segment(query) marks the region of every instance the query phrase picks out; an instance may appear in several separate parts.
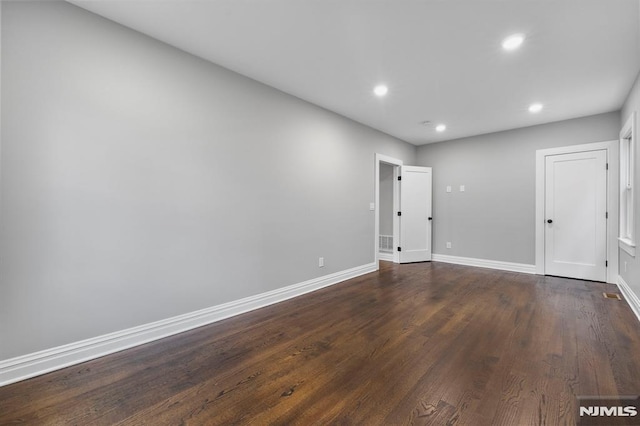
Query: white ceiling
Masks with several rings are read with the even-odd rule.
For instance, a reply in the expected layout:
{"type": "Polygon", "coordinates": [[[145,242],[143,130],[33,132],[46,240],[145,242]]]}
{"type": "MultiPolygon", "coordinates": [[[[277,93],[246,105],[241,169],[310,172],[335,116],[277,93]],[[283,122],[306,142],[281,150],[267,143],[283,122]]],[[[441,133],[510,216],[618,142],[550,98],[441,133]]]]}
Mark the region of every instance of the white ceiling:
{"type": "Polygon", "coordinates": [[[76,0],[72,3],[198,56],[416,145],[618,110],[621,106],[640,69],[640,2],[636,0],[223,0],[166,0],[88,1],[76,0]],[[502,50],[501,40],[515,32],[525,33],[526,39],[521,49],[510,53],[502,50]],[[389,94],[383,98],[374,97],[373,86],[382,82],[389,86],[389,94]],[[535,101],[545,103],[543,111],[535,115],[528,112],[528,105],[535,101]],[[425,120],[448,125],[443,134],[435,133],[434,126],[419,124],[425,120]]]}

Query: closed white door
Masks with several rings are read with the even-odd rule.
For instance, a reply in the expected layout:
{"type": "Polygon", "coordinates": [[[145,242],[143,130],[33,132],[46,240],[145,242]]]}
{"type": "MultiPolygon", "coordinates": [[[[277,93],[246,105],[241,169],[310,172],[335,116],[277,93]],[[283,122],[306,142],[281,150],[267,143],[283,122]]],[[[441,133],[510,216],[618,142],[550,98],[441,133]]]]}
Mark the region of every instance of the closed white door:
{"type": "Polygon", "coordinates": [[[430,167],[402,166],[401,169],[399,185],[400,189],[400,215],[399,219],[400,229],[400,236],[399,255],[400,263],[418,262],[431,260],[431,218],[432,208],[431,204],[432,194],[432,171],[430,167]]]}
{"type": "Polygon", "coordinates": [[[607,170],[607,154],[605,150],[593,151],[547,156],[545,160],[545,274],[599,281],[606,281],[607,170]]]}

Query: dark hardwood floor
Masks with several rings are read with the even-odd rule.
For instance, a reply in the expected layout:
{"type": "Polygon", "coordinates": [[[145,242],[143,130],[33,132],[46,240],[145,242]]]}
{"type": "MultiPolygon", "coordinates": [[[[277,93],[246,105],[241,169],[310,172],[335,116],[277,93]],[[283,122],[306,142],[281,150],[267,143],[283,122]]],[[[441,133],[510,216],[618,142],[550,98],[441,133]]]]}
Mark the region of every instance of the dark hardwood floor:
{"type": "Polygon", "coordinates": [[[234,424],[355,424],[378,425],[423,424],[514,425],[545,424],[549,425],[576,424],[578,395],[640,394],[640,324],[624,301],[604,299],[603,291],[618,292],[614,285],[434,263],[399,265],[382,262],[382,270],[291,300],[152,343],[15,384],[0,388],[0,424],[121,424],[125,425],[234,424]]]}

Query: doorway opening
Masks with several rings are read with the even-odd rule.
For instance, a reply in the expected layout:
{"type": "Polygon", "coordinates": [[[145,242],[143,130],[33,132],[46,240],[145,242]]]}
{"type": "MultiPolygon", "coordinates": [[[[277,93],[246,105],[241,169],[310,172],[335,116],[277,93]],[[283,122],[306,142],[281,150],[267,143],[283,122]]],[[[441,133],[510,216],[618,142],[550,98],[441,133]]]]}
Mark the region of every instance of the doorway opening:
{"type": "Polygon", "coordinates": [[[396,166],[386,163],[381,163],[379,177],[379,200],[378,204],[379,214],[379,260],[394,261],[393,254],[397,246],[394,242],[394,177],[396,166]]]}
{"type": "Polygon", "coordinates": [[[397,185],[400,168],[403,164],[402,160],[380,154],[375,154],[375,238],[374,247],[375,263],[379,266],[379,260],[385,260],[399,263],[399,258],[398,253],[395,248],[399,246],[399,221],[396,213],[399,209],[399,189],[397,185]]]}
{"type": "Polygon", "coordinates": [[[380,154],[375,155],[375,203],[371,206],[375,211],[375,229],[374,254],[375,262],[379,269],[379,260],[388,260],[397,263],[405,263],[431,261],[432,209],[432,171],[431,167],[405,166],[400,160],[380,154]]]}

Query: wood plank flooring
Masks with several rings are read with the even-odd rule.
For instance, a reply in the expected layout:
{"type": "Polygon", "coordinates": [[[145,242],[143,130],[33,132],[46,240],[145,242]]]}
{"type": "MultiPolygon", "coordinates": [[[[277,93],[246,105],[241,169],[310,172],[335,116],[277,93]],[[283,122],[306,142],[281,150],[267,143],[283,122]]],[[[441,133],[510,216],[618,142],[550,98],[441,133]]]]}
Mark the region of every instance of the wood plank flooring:
{"type": "Polygon", "coordinates": [[[25,381],[0,388],[0,424],[156,425],[207,424],[307,425],[311,424],[432,425],[574,425],[577,414],[576,395],[640,394],[640,324],[624,301],[604,299],[603,291],[618,292],[614,285],[435,263],[401,265],[382,262],[381,270],[307,295],[165,339],[25,381]]]}

